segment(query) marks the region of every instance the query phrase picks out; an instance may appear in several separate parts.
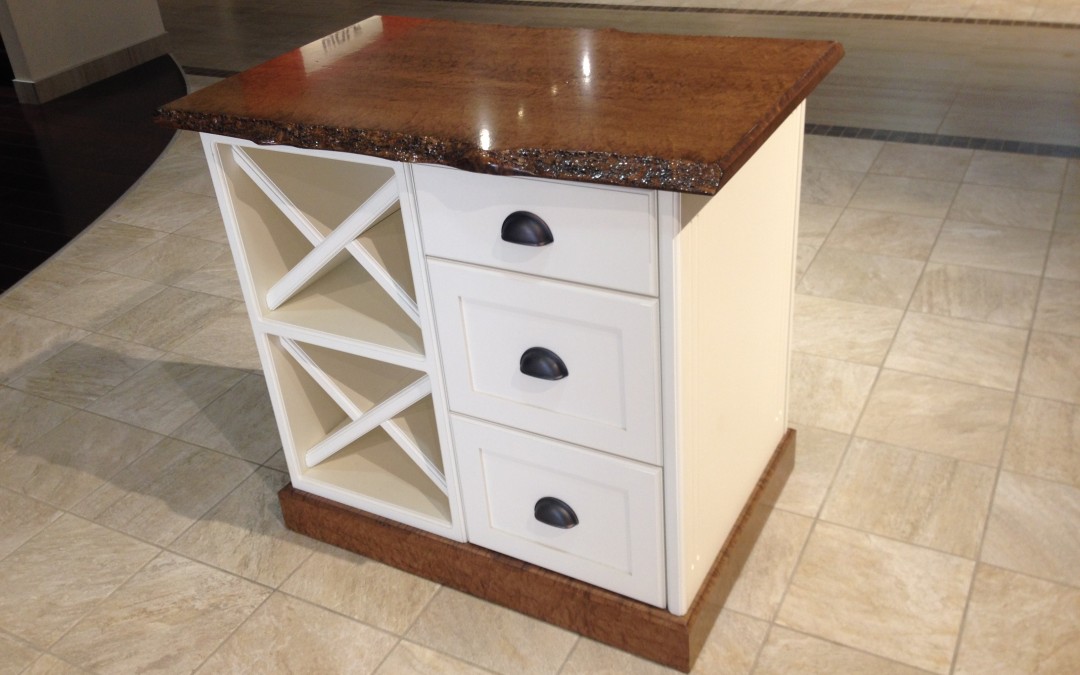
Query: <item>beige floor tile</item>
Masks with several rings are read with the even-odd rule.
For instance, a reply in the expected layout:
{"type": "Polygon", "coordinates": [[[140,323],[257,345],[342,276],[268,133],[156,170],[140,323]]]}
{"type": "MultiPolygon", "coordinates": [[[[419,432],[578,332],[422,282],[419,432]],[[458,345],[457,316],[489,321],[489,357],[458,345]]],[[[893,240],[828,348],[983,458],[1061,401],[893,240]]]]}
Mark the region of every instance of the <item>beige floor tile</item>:
{"type": "Polygon", "coordinates": [[[402,640],[398,644],[378,669],[375,675],[486,675],[487,671],[439,652],[402,640]]]}
{"type": "Polygon", "coordinates": [[[1074,673],[1080,665],[1080,590],[1036,579],[987,565],[981,565],[976,574],[972,595],[954,671],[958,675],[1010,675],[1016,673],[1074,673]]]}
{"type": "Polygon", "coordinates": [[[127,536],[87,522],[66,513],[0,562],[0,628],[41,648],[46,648],[59,638],[87,612],[110,594],[158,553],[158,549],[127,536]]]}
{"type": "Polygon", "coordinates": [[[164,354],[152,348],[96,334],[91,334],[46,360],[9,385],[14,388],[76,407],[85,407],[164,354]]]}
{"type": "Polygon", "coordinates": [[[289,472],[288,464],[283,450],[279,450],[263,463],[265,467],[279,471],[288,474],[289,472]]]}
{"type": "Polygon", "coordinates": [[[157,671],[183,673],[190,672],[206,659],[270,594],[270,590],[198,563],[164,552],[87,615],[52,648],[53,653],[80,666],[104,675],[157,671]]]}
{"type": "Polygon", "coordinates": [[[796,283],[800,282],[818,252],[820,247],[801,243],[797,245],[796,266],[795,273],[796,283]]]}
{"type": "Polygon", "coordinates": [[[0,485],[63,509],[68,509],[108,481],[117,473],[162,439],[159,435],[118,421],[84,412],[78,412],[9,458],[0,473],[0,485]]]}
{"type": "Polygon", "coordinates": [[[1076,159],[1070,159],[1068,164],[1064,181],[1063,192],[1066,194],[1080,194],[1080,160],[1076,159]]]}
{"type": "Polygon", "coordinates": [[[174,288],[168,288],[145,302],[131,309],[101,329],[103,333],[125,340],[150,346],[159,349],[170,350],[232,310],[237,303],[221,297],[174,288]]]}
{"type": "Polygon", "coordinates": [[[879,675],[923,675],[926,671],[823,640],[778,626],[774,625],[763,647],[754,671],[755,675],[830,675],[868,673],[879,675]]]}
{"type": "Polygon", "coordinates": [[[789,417],[792,423],[805,426],[812,426],[848,434],[854,427],[876,377],[877,368],[860,364],[796,353],[792,357],[789,402],[789,417]]]}
{"type": "Polygon", "coordinates": [[[149,186],[138,186],[124,196],[122,200],[105,214],[105,218],[113,221],[165,232],[174,232],[197,218],[218,208],[217,201],[209,196],[173,190],[162,189],[149,186]]]}
{"type": "Polygon", "coordinates": [[[0,385],[0,462],[16,450],[23,448],[61,423],[76,412],[76,409],[8,388],[0,385]]]}
{"type": "Polygon", "coordinates": [[[204,266],[172,285],[188,290],[227,298],[238,301],[244,300],[236,269],[231,252],[227,251],[219,256],[212,259],[204,266]]]}
{"type": "Polygon", "coordinates": [[[800,196],[802,202],[842,207],[846,206],[865,176],[864,172],[808,166],[803,166],[800,196]]]}
{"type": "Polygon", "coordinates": [[[206,241],[201,239],[175,235],[168,235],[117,262],[110,270],[116,273],[144,279],[162,284],[173,284],[190,275],[227,250],[224,245],[206,241]]]}
{"type": "Polygon", "coordinates": [[[1062,194],[1055,220],[1055,230],[1060,231],[1080,231],[1080,193],[1062,194]]]}
{"type": "Polygon", "coordinates": [[[325,547],[311,555],[281,587],[282,591],[396,634],[404,634],[428,604],[439,588],[438,584],[383,564],[343,550],[325,547]]]}
{"type": "Polygon", "coordinates": [[[57,259],[66,263],[81,265],[100,270],[105,270],[148,246],[164,236],[162,232],[108,220],[99,220],[87,229],[57,255],[57,259]]]}
{"type": "Polygon", "coordinates": [[[1023,328],[1030,326],[1039,291],[1039,277],[969,267],[929,263],[925,269],[913,296],[909,310],[917,312],[1023,328]]]}
{"type": "Polygon", "coordinates": [[[277,587],[306,560],[314,549],[322,548],[321,544],[289,530],[285,527],[276,493],[288,482],[288,475],[267,469],[260,469],[250,476],[234,491],[171,544],[171,550],[265,585],[277,587]]]}
{"type": "Polygon", "coordinates": [[[926,314],[908,313],[902,321],[891,349],[885,361],[887,368],[1007,390],[1014,390],[1019,376],[1028,334],[1025,330],[926,314]]]}
{"type": "Polygon", "coordinates": [[[212,210],[200,216],[174,233],[178,235],[197,238],[228,246],[228,237],[224,226],[223,219],[219,210],[212,210]]]}
{"type": "Polygon", "coordinates": [[[1022,396],[1018,398],[1004,454],[1003,468],[1018,473],[1039,477],[1080,487],[1080,408],[1066,403],[1022,396]]]}
{"type": "Polygon", "coordinates": [[[196,672],[216,675],[221,673],[259,675],[273,673],[334,673],[344,675],[365,675],[373,672],[398,641],[396,637],[289,596],[275,592],[196,672]]]}
{"type": "Polygon", "coordinates": [[[821,246],[843,211],[842,207],[808,203],[800,204],[798,239],[800,244],[809,244],[815,246],[821,246]]]}
{"type": "Polygon", "coordinates": [[[465,660],[504,675],[524,675],[534,673],[554,673],[558,671],[578,637],[569,632],[447,588],[442,587],[405,636],[411,641],[465,660]]]}
{"type": "Polygon", "coordinates": [[[795,464],[776,503],[777,508],[812,517],[816,515],[822,504],[848,443],[849,435],[810,427],[797,427],[795,464]]]}
{"type": "Polygon", "coordinates": [[[217,313],[195,332],[171,347],[171,351],[226,366],[256,371],[262,368],[247,311],[242,303],[232,302],[226,311],[217,313]]]}
{"type": "Polygon", "coordinates": [[[883,362],[903,314],[902,310],[818,297],[809,295],[797,294],[795,298],[794,325],[792,336],[792,349],[800,352],[872,365],[879,365],[883,362]]]}
{"type": "Polygon", "coordinates": [[[1043,284],[1033,326],[1034,330],[1059,333],[1080,338],[1080,282],[1075,282],[1046,279],[1043,284]]]}
{"type": "Polygon", "coordinates": [[[1067,163],[1066,159],[1060,158],[997,152],[976,151],[964,178],[965,183],[1051,192],[1057,192],[1062,189],[1067,163]]]}
{"type": "Polygon", "coordinates": [[[0,317],[0,382],[12,382],[38,367],[41,363],[85,337],[87,333],[79,328],[15,312],[5,312],[0,317]]]}
{"type": "Polygon", "coordinates": [[[1059,231],[1055,232],[1050,245],[1050,250],[1046,264],[1046,277],[1056,279],[1075,281],[1080,281],[1080,228],[1068,229],[1059,228],[1059,231]]]}
{"type": "Polygon", "coordinates": [[[90,406],[89,410],[164,434],[172,432],[245,376],[245,371],[208,364],[179,362],[175,360],[159,360],[141,370],[90,406]]]}
{"type": "Polygon", "coordinates": [[[169,438],[152,448],[75,506],[72,511],[97,522],[162,546],[169,544],[254,471],[255,465],[236,458],[169,438]]]}
{"type": "MultiPolygon", "coordinates": [[[[704,645],[692,670],[691,675],[740,675],[750,673],[757,652],[765,638],[768,623],[724,609],[718,618],[704,645]]],[[[560,673],[564,675],[648,675],[675,674],[677,671],[582,637],[578,642],[560,673]]]]}
{"type": "Polygon", "coordinates": [[[23,671],[22,675],[86,675],[88,672],[50,654],[42,654],[27,670],[23,671]]]}
{"type": "Polygon", "coordinates": [[[901,176],[941,181],[958,182],[962,180],[973,155],[973,151],[967,149],[926,146],[898,143],[886,143],[870,169],[872,173],[901,176]]]}
{"type": "Polygon", "coordinates": [[[888,176],[870,173],[861,184],[850,202],[849,207],[874,210],[934,218],[944,218],[957,191],[957,182],[934,181],[903,176],[888,176]]]}
{"type": "Polygon", "coordinates": [[[40,653],[35,649],[16,639],[0,632],[0,675],[18,675],[24,672],[24,669],[37,659],[40,653]]]}
{"type": "Polygon", "coordinates": [[[948,673],[959,631],[974,563],[964,559],[820,522],[811,535],[777,619],[779,624],[937,673],[948,673]]]}
{"type": "MultiPolygon", "coordinates": [[[[9,554],[61,515],[60,511],[46,504],[26,497],[9,490],[0,488],[0,559],[9,554]]],[[[0,633],[0,656],[3,652],[3,637],[0,633]]],[[[0,658],[0,664],[4,659],[0,658]]]]}
{"type": "Polygon", "coordinates": [[[922,260],[926,260],[930,255],[943,221],[939,218],[930,218],[878,211],[847,208],[839,219],[829,235],[827,242],[829,247],[875,254],[922,260]]]}
{"type": "Polygon", "coordinates": [[[46,303],[38,303],[31,312],[36,315],[70,325],[96,331],[163,290],[162,286],[143,280],[106,272],[100,272],[52,298],[46,303]]]}
{"type": "Polygon", "coordinates": [[[988,524],[981,558],[984,562],[1046,579],[1080,587],[1080,527],[1080,488],[1004,471],[1000,475],[988,524]]]}
{"type": "Polygon", "coordinates": [[[214,188],[205,157],[200,150],[198,153],[190,152],[166,152],[143,177],[139,184],[141,188],[147,188],[185,192],[214,197],[214,188]]]}
{"type": "Polygon", "coordinates": [[[884,144],[880,141],[853,139],[813,135],[806,135],[804,141],[803,161],[806,166],[845,170],[863,173],[869,171],[884,144]]]}
{"type": "Polygon", "coordinates": [[[994,486],[995,470],[988,467],[857,438],[853,442],[836,477],[820,518],[824,520],[968,558],[976,557],[994,486]]]}
{"type": "Polygon", "coordinates": [[[247,376],[200,411],[171,434],[173,437],[261,464],[269,459],[272,455],[281,451],[281,443],[265,379],[260,374],[247,376]]]}
{"type": "Polygon", "coordinates": [[[826,245],[817,254],[798,285],[800,293],[874,305],[903,309],[907,305],[923,268],[923,262],[836,249],[826,245]]]}
{"type": "Polygon", "coordinates": [[[11,310],[32,314],[36,308],[43,307],[52,302],[54,298],[90,278],[97,275],[100,271],[87,267],[68,264],[59,260],[61,254],[57,254],[0,296],[0,310],[11,310]]]}
{"type": "MultiPolygon", "coordinates": [[[[574,647],[562,669],[558,671],[561,675],[674,675],[679,672],[654,662],[585,638],[580,638],[574,647]]],[[[733,673],[750,671],[731,668],[728,672],[733,673]]]]}
{"type": "Polygon", "coordinates": [[[884,369],[879,377],[856,432],[858,436],[905,447],[931,452],[966,461],[997,466],[1007,432],[1014,396],[1006,392],[884,369]]]}
{"type": "Polygon", "coordinates": [[[1020,385],[1021,393],[1073,403],[1080,403],[1080,338],[1036,331],[1033,331],[1031,337],[1020,385]]]}
{"type": "Polygon", "coordinates": [[[1035,232],[1017,228],[949,220],[945,222],[936,245],[930,256],[930,262],[969,266],[1028,275],[1042,275],[1050,239],[1048,233],[1035,232]]]}
{"type": "Polygon", "coordinates": [[[725,608],[771,622],[779,606],[798,558],[809,535],[813,522],[811,518],[775,509],[770,515],[751,553],[725,603],[725,608]]]}
{"type": "Polygon", "coordinates": [[[1048,231],[1052,229],[1058,201],[1058,193],[965,183],[961,187],[947,216],[952,220],[1048,231]]]}

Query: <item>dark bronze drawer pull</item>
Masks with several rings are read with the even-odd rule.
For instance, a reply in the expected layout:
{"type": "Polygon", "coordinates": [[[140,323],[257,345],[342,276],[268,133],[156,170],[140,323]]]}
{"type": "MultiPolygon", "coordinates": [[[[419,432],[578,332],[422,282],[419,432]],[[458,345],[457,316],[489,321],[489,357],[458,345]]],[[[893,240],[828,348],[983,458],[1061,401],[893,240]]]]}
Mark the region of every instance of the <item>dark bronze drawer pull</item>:
{"type": "Polygon", "coordinates": [[[568,370],[563,360],[556,354],[550,350],[542,347],[533,347],[526,350],[522,355],[519,362],[520,373],[540,379],[549,380],[559,380],[568,376],[568,370]]]}
{"type": "Polygon", "coordinates": [[[534,507],[534,515],[537,520],[545,524],[562,529],[571,529],[579,523],[578,517],[571,507],[563,501],[553,497],[544,497],[537,501],[534,507]]]}
{"type": "Polygon", "coordinates": [[[502,240],[510,243],[529,246],[544,246],[553,243],[554,239],[550,228],[539,216],[525,211],[517,211],[507,216],[502,224],[501,235],[502,240]]]}

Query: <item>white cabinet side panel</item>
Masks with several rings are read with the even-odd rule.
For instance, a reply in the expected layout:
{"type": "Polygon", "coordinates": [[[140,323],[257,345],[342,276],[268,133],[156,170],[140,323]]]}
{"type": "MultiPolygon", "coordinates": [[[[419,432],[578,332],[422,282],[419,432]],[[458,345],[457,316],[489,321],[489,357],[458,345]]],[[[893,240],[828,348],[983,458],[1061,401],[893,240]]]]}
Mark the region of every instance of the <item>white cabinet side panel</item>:
{"type": "Polygon", "coordinates": [[[668,526],[677,532],[667,568],[679,576],[671,586],[669,611],[685,614],[786,429],[788,360],[804,110],[801,105],[715,197],[680,196],[681,227],[672,246],[674,307],[671,337],[674,348],[674,401],[667,401],[665,418],[676,420],[674,453],[679,457],[666,485],[668,526]]]}

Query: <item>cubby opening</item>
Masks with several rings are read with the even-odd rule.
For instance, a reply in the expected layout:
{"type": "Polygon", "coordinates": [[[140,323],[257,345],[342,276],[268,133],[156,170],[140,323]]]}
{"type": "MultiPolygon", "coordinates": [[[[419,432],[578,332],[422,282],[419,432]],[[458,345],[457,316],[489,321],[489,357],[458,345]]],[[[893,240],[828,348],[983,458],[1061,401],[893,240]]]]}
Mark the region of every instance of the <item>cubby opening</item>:
{"type": "Polygon", "coordinates": [[[253,284],[254,301],[261,317],[368,345],[404,353],[406,358],[424,354],[407,239],[391,169],[254,148],[241,149],[221,144],[219,151],[239,232],[253,284]],[[341,242],[340,250],[323,244],[339,226],[361,230],[356,238],[341,242]],[[376,204],[366,203],[377,192],[379,196],[376,204]]]}

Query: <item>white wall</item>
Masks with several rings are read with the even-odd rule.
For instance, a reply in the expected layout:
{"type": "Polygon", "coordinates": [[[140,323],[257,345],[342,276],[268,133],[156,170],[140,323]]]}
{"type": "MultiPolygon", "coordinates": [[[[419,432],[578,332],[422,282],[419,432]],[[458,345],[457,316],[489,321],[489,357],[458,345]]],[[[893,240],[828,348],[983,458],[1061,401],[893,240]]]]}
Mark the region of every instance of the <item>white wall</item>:
{"type": "Polygon", "coordinates": [[[39,81],[159,36],[165,33],[156,0],[0,0],[0,29],[17,79],[29,82],[39,81]]]}

